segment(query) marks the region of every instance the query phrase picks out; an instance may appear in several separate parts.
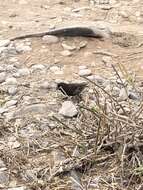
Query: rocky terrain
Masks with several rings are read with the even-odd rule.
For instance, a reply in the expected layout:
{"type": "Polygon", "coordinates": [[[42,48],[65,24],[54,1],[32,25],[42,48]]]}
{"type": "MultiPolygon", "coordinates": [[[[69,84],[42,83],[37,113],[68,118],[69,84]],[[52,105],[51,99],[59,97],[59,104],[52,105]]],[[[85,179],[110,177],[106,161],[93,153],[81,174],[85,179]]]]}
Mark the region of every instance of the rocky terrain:
{"type": "Polygon", "coordinates": [[[131,1],[123,0],[96,0],[57,0],[53,1],[49,0],[5,0],[0,3],[0,116],[0,189],[7,190],[59,190],[63,189],[88,190],[97,189],[101,190],[108,189],[128,189],[143,190],[143,138],[142,134],[143,118],[143,58],[142,54],[143,50],[143,33],[142,29],[143,17],[143,4],[141,0],[135,0],[131,1]],[[79,25],[81,23],[85,25],[95,25],[101,27],[106,27],[110,29],[112,33],[111,37],[103,39],[76,37],[67,37],[45,36],[41,38],[29,38],[22,40],[11,41],[10,39],[17,36],[38,32],[60,27],[65,26],[79,25]],[[84,82],[87,86],[81,91],[81,96],[67,97],[59,90],[57,90],[57,84],[62,81],[70,84],[75,83],[80,84],[84,82]]]}

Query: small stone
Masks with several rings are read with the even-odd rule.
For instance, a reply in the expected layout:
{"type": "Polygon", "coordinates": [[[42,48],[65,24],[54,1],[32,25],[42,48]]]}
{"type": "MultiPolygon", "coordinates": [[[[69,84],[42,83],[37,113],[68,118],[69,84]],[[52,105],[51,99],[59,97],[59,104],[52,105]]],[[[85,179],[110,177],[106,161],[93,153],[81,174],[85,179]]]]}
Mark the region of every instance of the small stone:
{"type": "Polygon", "coordinates": [[[82,70],[87,69],[87,66],[83,65],[81,65],[80,67],[79,65],[79,70],[82,70]]]}
{"type": "Polygon", "coordinates": [[[9,175],[7,171],[0,171],[0,186],[3,186],[8,185],[9,181],[9,175]]]}
{"type": "Polygon", "coordinates": [[[72,52],[68,50],[65,50],[61,52],[61,55],[66,57],[67,56],[71,56],[73,53],[72,52]]]}
{"type": "Polygon", "coordinates": [[[72,51],[76,49],[76,46],[71,46],[64,43],[62,43],[62,47],[66,50],[68,50],[72,51]]]}
{"type": "Polygon", "coordinates": [[[8,91],[9,95],[13,95],[12,96],[16,94],[18,90],[17,91],[17,87],[13,86],[12,86],[8,88],[8,91]]]}
{"type": "Polygon", "coordinates": [[[25,46],[22,42],[21,44],[16,44],[16,47],[15,48],[18,53],[31,51],[32,49],[30,46],[26,45],[25,46]]]}
{"type": "Polygon", "coordinates": [[[0,66],[0,72],[6,71],[4,70],[6,69],[2,66],[0,66]]]}
{"type": "Polygon", "coordinates": [[[136,100],[140,100],[140,97],[135,93],[131,92],[130,91],[128,95],[129,99],[136,100]]]}
{"type": "Polygon", "coordinates": [[[63,74],[63,69],[57,66],[52,66],[51,68],[50,66],[50,71],[51,71],[55,74],[63,74]]]}
{"type": "Polygon", "coordinates": [[[10,44],[10,40],[0,40],[0,47],[5,47],[9,45],[10,44]]]}
{"type": "Polygon", "coordinates": [[[106,66],[111,67],[111,66],[113,62],[112,58],[109,56],[103,56],[102,59],[103,62],[106,66]]]}
{"type": "Polygon", "coordinates": [[[4,82],[6,79],[6,73],[5,72],[1,72],[0,75],[0,83],[4,82]]]}
{"type": "Polygon", "coordinates": [[[83,69],[79,71],[79,76],[88,76],[92,74],[90,69],[83,69]]]}
{"type": "Polygon", "coordinates": [[[8,85],[17,85],[17,81],[16,78],[12,77],[8,77],[10,78],[7,78],[5,83],[8,85]]]}
{"type": "Polygon", "coordinates": [[[45,35],[45,37],[44,35],[42,39],[44,43],[49,44],[54,44],[59,42],[59,38],[55,36],[49,35],[45,35]]]}
{"type": "Polygon", "coordinates": [[[9,188],[6,190],[26,190],[26,187],[24,186],[20,186],[22,187],[17,187],[9,188]]]}
{"type": "Polygon", "coordinates": [[[121,16],[124,18],[128,18],[129,16],[127,12],[128,11],[120,11],[119,14],[121,16]]]}
{"type": "Polygon", "coordinates": [[[17,104],[17,100],[10,100],[6,102],[4,106],[6,107],[10,107],[16,105],[17,104]]]}
{"type": "Polygon", "coordinates": [[[6,71],[11,72],[16,72],[17,70],[17,68],[13,65],[7,65],[6,67],[6,71]]]}
{"type": "Polygon", "coordinates": [[[45,70],[46,68],[44,65],[40,64],[34,64],[36,65],[32,65],[31,69],[33,73],[34,72],[40,70],[45,70]]]}
{"type": "Polygon", "coordinates": [[[127,100],[128,96],[127,92],[126,92],[125,88],[123,88],[120,90],[119,99],[117,100],[122,101],[123,101],[127,100]]]}
{"type": "Polygon", "coordinates": [[[22,68],[21,70],[20,68],[18,72],[19,76],[27,76],[31,73],[30,72],[28,68],[22,68]]]}
{"type": "Polygon", "coordinates": [[[96,75],[90,75],[92,76],[88,76],[87,78],[92,81],[96,82],[98,84],[102,85],[104,83],[105,79],[100,76],[96,75]]]}
{"type": "Polygon", "coordinates": [[[65,103],[64,101],[60,110],[59,109],[59,114],[60,114],[66,117],[73,117],[77,115],[78,113],[78,112],[75,105],[70,101],[65,101],[65,103]]]}
{"type": "Polygon", "coordinates": [[[0,108],[0,114],[2,114],[8,111],[8,109],[1,107],[0,108]]]}
{"type": "Polygon", "coordinates": [[[0,159],[0,170],[2,168],[6,168],[6,166],[3,160],[0,159]]]}

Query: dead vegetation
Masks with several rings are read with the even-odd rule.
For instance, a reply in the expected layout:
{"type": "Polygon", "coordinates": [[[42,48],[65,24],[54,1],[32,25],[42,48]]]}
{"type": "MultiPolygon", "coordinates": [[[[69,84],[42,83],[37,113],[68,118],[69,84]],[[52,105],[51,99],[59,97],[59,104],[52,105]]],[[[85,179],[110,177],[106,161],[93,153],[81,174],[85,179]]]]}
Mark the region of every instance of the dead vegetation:
{"type": "MultiPolygon", "coordinates": [[[[107,92],[99,85],[87,79],[91,83],[93,91],[92,94],[88,93],[85,99],[78,105],[79,113],[77,117],[72,119],[66,118],[61,118],[57,116],[53,116],[49,119],[55,123],[55,127],[49,128],[47,132],[43,127],[43,122],[34,118],[29,121],[25,120],[25,124],[12,125],[13,122],[6,124],[1,121],[1,136],[5,142],[12,133],[20,144],[17,148],[10,147],[8,143],[2,144],[1,140],[1,151],[0,155],[6,164],[13,182],[15,178],[22,184],[33,190],[42,190],[51,189],[55,190],[68,189],[80,189],[84,190],[97,189],[101,190],[105,189],[128,190],[136,189],[141,190],[143,181],[143,114],[142,93],[141,96],[140,102],[135,102],[128,99],[127,102],[126,107],[115,97],[107,92]],[[27,131],[27,136],[23,138],[21,130],[27,130],[30,123],[30,130],[34,127],[35,133],[32,135],[27,131]]],[[[126,75],[126,81],[130,82],[139,93],[141,91],[136,84],[130,77],[126,75]]],[[[123,86],[123,81],[115,67],[113,67],[118,80],[119,80],[123,86]]],[[[127,74],[124,69],[120,67],[122,72],[127,74]]]]}

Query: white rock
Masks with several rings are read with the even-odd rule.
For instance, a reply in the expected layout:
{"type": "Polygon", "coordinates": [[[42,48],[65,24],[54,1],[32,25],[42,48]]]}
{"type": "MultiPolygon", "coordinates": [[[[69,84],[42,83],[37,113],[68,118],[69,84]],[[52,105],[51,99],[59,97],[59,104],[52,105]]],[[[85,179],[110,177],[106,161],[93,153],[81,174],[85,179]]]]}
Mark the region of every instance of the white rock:
{"type": "Polygon", "coordinates": [[[77,115],[78,113],[78,112],[75,105],[70,101],[65,101],[65,103],[64,101],[60,110],[59,109],[59,114],[60,114],[66,117],[73,117],[77,115]]]}
{"type": "Polygon", "coordinates": [[[87,69],[87,66],[81,65],[80,67],[79,65],[79,70],[87,69]]]}
{"type": "Polygon", "coordinates": [[[5,82],[7,86],[8,85],[17,85],[17,79],[13,77],[8,77],[10,78],[7,78],[5,82]]]}
{"type": "Polygon", "coordinates": [[[50,71],[51,71],[56,74],[63,74],[63,69],[59,68],[61,67],[56,66],[52,66],[51,68],[50,66],[50,71]]]}
{"type": "Polygon", "coordinates": [[[61,51],[61,55],[66,57],[67,56],[71,56],[73,53],[72,52],[68,50],[63,50],[65,51],[61,51]]]}
{"type": "Polygon", "coordinates": [[[102,58],[103,64],[104,62],[106,66],[111,67],[111,66],[113,62],[112,58],[109,56],[103,56],[102,58]]]}
{"type": "Polygon", "coordinates": [[[6,71],[10,72],[17,71],[17,68],[13,65],[7,65],[6,67],[6,71]]]}
{"type": "Polygon", "coordinates": [[[1,72],[0,75],[0,83],[4,82],[6,79],[6,73],[5,72],[1,72]]]}
{"type": "Polygon", "coordinates": [[[0,72],[6,71],[5,70],[4,66],[0,66],[0,72]]]}
{"type": "Polygon", "coordinates": [[[127,100],[128,96],[128,93],[127,95],[128,92],[126,92],[125,88],[123,88],[120,90],[119,99],[117,100],[122,101],[123,101],[127,100]]]}
{"type": "Polygon", "coordinates": [[[0,171],[0,184],[1,186],[6,185],[8,185],[9,181],[9,175],[7,171],[0,171]]]}
{"type": "Polygon", "coordinates": [[[62,43],[62,47],[66,50],[70,50],[71,51],[76,49],[76,46],[71,46],[64,43],[62,43]]]}
{"type": "Polygon", "coordinates": [[[15,48],[18,53],[31,51],[32,49],[30,46],[26,45],[25,46],[22,42],[22,44],[16,44],[16,47],[15,48]]]}
{"type": "Polygon", "coordinates": [[[0,114],[2,114],[8,111],[8,109],[1,107],[0,108],[0,114]]]}
{"type": "Polygon", "coordinates": [[[91,70],[89,69],[83,69],[79,71],[79,76],[87,76],[91,75],[91,70]]]}
{"type": "Polygon", "coordinates": [[[17,87],[13,86],[9,87],[7,91],[8,91],[9,95],[13,95],[12,96],[16,94],[18,90],[17,91],[17,87]]]}
{"type": "Polygon", "coordinates": [[[40,86],[40,88],[45,89],[49,89],[50,87],[50,85],[48,81],[44,81],[40,86]]]}
{"type": "Polygon", "coordinates": [[[13,106],[17,104],[17,100],[10,100],[6,102],[4,106],[5,107],[9,107],[13,106]]]}
{"type": "Polygon", "coordinates": [[[8,188],[8,190],[26,190],[26,187],[24,186],[20,186],[22,187],[18,187],[8,188]]]}
{"type": "Polygon", "coordinates": [[[5,47],[9,45],[10,44],[10,40],[0,40],[0,47],[5,47]]]}
{"type": "Polygon", "coordinates": [[[59,38],[55,36],[47,35],[42,38],[43,42],[47,44],[51,44],[58,43],[59,42],[59,38]]]}
{"type": "Polygon", "coordinates": [[[20,68],[18,72],[19,76],[27,76],[31,73],[30,72],[28,68],[22,68],[21,70],[20,68]]]}
{"type": "Polygon", "coordinates": [[[33,64],[31,68],[32,72],[40,70],[45,70],[46,68],[44,65],[40,64],[35,64],[34,66],[33,64]]]}

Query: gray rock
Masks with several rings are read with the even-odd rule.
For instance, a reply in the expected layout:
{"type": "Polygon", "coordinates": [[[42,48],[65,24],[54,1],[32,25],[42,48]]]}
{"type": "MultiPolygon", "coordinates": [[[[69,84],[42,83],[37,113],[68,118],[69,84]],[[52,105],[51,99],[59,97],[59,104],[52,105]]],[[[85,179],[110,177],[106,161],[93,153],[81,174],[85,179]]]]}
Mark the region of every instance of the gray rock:
{"type": "Polygon", "coordinates": [[[1,107],[0,108],[0,114],[2,114],[8,111],[8,109],[1,107]]]}
{"type": "Polygon", "coordinates": [[[73,117],[77,115],[78,113],[78,112],[75,105],[70,101],[66,101],[64,102],[63,102],[62,106],[59,111],[59,115],[60,114],[66,117],[73,117]]]}
{"type": "Polygon", "coordinates": [[[8,185],[9,181],[9,176],[8,172],[4,170],[5,171],[0,171],[0,185],[2,185],[3,186],[8,185]]]}
{"type": "Polygon", "coordinates": [[[10,77],[6,79],[5,84],[8,85],[17,85],[17,79],[13,77],[10,77]]]}
{"type": "Polygon", "coordinates": [[[13,65],[7,65],[6,67],[6,71],[9,72],[16,72],[17,70],[17,68],[13,65]]]}
{"type": "Polygon", "coordinates": [[[50,89],[50,83],[48,81],[44,81],[40,86],[41,89],[50,89]]]}
{"type": "Polygon", "coordinates": [[[9,45],[10,44],[10,40],[0,40],[0,47],[5,47],[9,45]]]}
{"type": "Polygon", "coordinates": [[[100,76],[96,75],[90,75],[92,76],[88,76],[87,78],[94,82],[96,82],[98,84],[103,84],[105,81],[105,79],[100,76]]]}
{"type": "Polygon", "coordinates": [[[59,38],[55,36],[47,35],[42,38],[42,39],[44,43],[49,44],[54,44],[59,42],[59,38]]]}
{"type": "Polygon", "coordinates": [[[140,100],[140,99],[139,95],[133,92],[129,92],[128,97],[130,98],[128,99],[136,100],[140,100]]]}
{"type": "Polygon", "coordinates": [[[10,87],[9,87],[7,91],[8,91],[9,95],[13,95],[12,96],[16,94],[18,90],[17,87],[13,86],[12,86],[10,87]]]}
{"type": "Polygon", "coordinates": [[[79,76],[88,76],[92,74],[90,69],[83,69],[79,71],[79,76]]]}
{"type": "Polygon", "coordinates": [[[0,66],[0,72],[6,71],[5,70],[4,66],[0,66]]]}
{"type": "Polygon", "coordinates": [[[5,72],[1,72],[0,75],[0,83],[4,82],[6,79],[6,73],[5,72]]]}
{"type": "Polygon", "coordinates": [[[0,168],[6,168],[6,166],[3,160],[0,159],[0,168]]]}
{"type": "Polygon", "coordinates": [[[4,106],[5,107],[9,107],[13,106],[17,104],[17,100],[10,100],[6,102],[4,106]]]}

